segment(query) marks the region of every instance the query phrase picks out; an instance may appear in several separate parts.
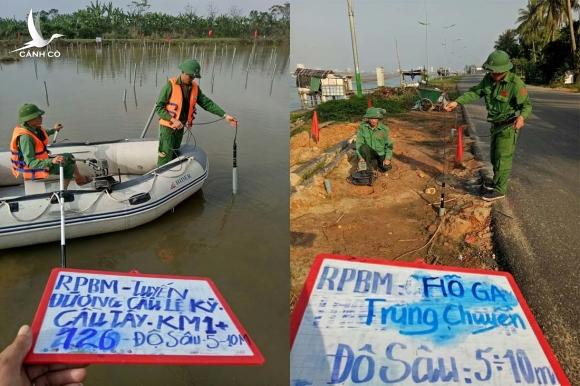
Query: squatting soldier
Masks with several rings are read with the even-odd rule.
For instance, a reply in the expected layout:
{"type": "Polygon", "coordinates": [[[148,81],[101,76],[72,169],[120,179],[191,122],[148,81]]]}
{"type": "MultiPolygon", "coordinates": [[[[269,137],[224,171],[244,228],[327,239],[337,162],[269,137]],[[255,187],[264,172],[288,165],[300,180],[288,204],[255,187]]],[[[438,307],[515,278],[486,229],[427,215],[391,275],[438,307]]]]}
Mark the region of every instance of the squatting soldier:
{"type": "Polygon", "coordinates": [[[16,178],[22,173],[24,180],[34,180],[45,179],[51,175],[59,175],[59,164],[63,162],[64,184],[65,190],[74,176],[77,185],[84,185],[92,180],[80,174],[72,154],[66,153],[50,157],[47,148],[50,135],[62,129],[62,124],[58,123],[54,125],[54,129],[46,130],[42,125],[43,120],[42,116],[45,112],[33,104],[24,104],[19,111],[18,125],[14,128],[10,147],[11,153],[12,173],[16,178]]]}
{"type": "Polygon", "coordinates": [[[392,169],[391,160],[393,152],[393,142],[389,136],[390,128],[379,121],[383,119],[386,110],[379,108],[372,107],[367,109],[363,118],[367,121],[361,123],[357,132],[356,143],[356,150],[360,160],[365,162],[359,162],[359,170],[365,169],[364,164],[374,170],[379,169],[382,173],[392,169]]]}
{"type": "Polygon", "coordinates": [[[156,112],[160,118],[160,131],[158,153],[158,166],[165,164],[178,156],[178,150],[181,145],[185,127],[191,127],[196,111],[196,103],[207,111],[223,118],[234,128],[238,122],[233,116],[227,115],[223,109],[202,93],[202,92],[194,78],[200,78],[200,63],[195,60],[188,59],[179,65],[179,69],[183,72],[177,77],[170,78],[167,83],[162,89],[156,104],[156,112]]]}
{"type": "Polygon", "coordinates": [[[480,83],[475,86],[445,107],[446,111],[453,111],[459,104],[463,105],[484,98],[488,114],[487,119],[491,124],[490,157],[493,168],[493,182],[491,186],[484,183],[485,192],[482,198],[487,201],[492,201],[505,197],[519,130],[524,127],[525,122],[531,114],[532,109],[525,83],[517,76],[509,71],[513,66],[507,53],[498,49],[490,54],[483,66],[488,72],[480,83]]]}

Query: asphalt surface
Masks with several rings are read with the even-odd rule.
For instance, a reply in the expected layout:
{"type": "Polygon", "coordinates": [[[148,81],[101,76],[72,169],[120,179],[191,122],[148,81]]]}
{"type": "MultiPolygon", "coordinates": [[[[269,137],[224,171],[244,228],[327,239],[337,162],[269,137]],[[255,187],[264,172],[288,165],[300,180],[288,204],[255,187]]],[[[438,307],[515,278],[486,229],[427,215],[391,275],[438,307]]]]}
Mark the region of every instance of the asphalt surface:
{"type": "MultiPolygon", "coordinates": [[[[580,141],[580,94],[530,86],[528,90],[533,106],[532,114],[520,132],[507,197],[494,206],[495,237],[503,268],[513,274],[536,318],[572,384],[580,385],[580,286],[579,282],[580,258],[580,141]]],[[[485,121],[486,113],[482,100],[464,108],[479,139],[479,147],[483,159],[489,161],[489,124],[485,121]]],[[[476,84],[482,76],[465,76],[458,86],[461,93],[476,84]]]]}

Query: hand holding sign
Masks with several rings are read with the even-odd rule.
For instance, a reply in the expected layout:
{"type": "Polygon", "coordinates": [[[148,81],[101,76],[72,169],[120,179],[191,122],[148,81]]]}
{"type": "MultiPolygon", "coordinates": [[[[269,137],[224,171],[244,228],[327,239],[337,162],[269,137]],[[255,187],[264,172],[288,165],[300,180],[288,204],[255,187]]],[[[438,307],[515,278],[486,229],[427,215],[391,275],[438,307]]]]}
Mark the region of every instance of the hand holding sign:
{"type": "Polygon", "coordinates": [[[81,384],[84,380],[86,376],[86,371],[82,366],[54,365],[47,366],[43,365],[31,365],[27,366],[23,365],[24,358],[32,345],[32,334],[29,326],[22,326],[19,331],[14,341],[0,353],[0,386],[28,386],[32,384],[37,386],[48,385],[55,386],[81,384]]]}
{"type": "Polygon", "coordinates": [[[209,279],[186,277],[62,269],[54,269],[50,277],[33,324],[36,339],[32,351],[27,359],[27,363],[71,363],[96,362],[100,363],[211,364],[263,364],[263,358],[213,284],[209,279]]]}

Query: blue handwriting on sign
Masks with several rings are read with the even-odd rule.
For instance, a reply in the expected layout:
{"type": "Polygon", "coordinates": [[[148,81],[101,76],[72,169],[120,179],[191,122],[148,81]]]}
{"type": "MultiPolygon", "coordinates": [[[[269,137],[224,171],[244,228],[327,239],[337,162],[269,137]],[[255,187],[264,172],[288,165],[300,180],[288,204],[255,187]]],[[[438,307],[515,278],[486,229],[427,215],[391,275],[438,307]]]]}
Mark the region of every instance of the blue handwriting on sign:
{"type": "Polygon", "coordinates": [[[89,293],[103,293],[110,291],[114,294],[118,294],[118,280],[114,279],[110,280],[95,278],[89,278],[82,276],[74,276],[61,273],[55,286],[54,291],[64,290],[70,293],[88,292],[89,293]]]}
{"type": "Polygon", "coordinates": [[[325,289],[331,291],[342,292],[365,293],[380,293],[386,295],[392,294],[393,278],[391,273],[383,273],[375,271],[349,268],[340,268],[327,265],[323,269],[316,287],[319,290],[325,289]]]}
{"type": "Polygon", "coordinates": [[[409,363],[396,355],[396,350],[407,350],[407,345],[393,342],[387,345],[384,354],[388,364],[378,367],[377,360],[369,351],[369,344],[358,350],[364,353],[357,353],[347,344],[339,343],[336,350],[329,384],[342,384],[348,380],[357,384],[362,383],[377,384],[379,379],[383,384],[399,384],[407,379],[415,383],[459,382],[459,375],[456,360],[453,356],[447,358],[433,355],[430,349],[423,346],[416,350],[415,359],[409,363]]]}
{"type": "Polygon", "coordinates": [[[400,303],[394,304],[386,298],[365,298],[367,312],[363,322],[368,326],[377,325],[383,328],[397,328],[402,335],[422,335],[440,344],[453,343],[469,334],[479,334],[502,327],[508,332],[527,328],[526,323],[519,310],[513,310],[519,304],[512,293],[485,281],[478,281],[466,280],[456,275],[445,275],[441,277],[429,275],[412,275],[422,288],[422,296],[420,300],[407,303],[400,303]]]}
{"type": "MultiPolygon", "coordinates": [[[[473,348],[471,352],[465,351],[458,357],[451,355],[443,356],[424,344],[415,348],[399,342],[389,342],[384,349],[380,348],[375,349],[370,343],[357,349],[348,344],[338,343],[333,354],[328,355],[333,358],[329,384],[343,384],[347,382],[372,385],[384,384],[388,385],[411,384],[470,384],[475,381],[496,384],[497,376],[502,372],[511,372],[514,384],[555,385],[559,383],[552,369],[542,364],[538,366],[525,350],[521,349],[514,350],[510,349],[505,350],[505,354],[491,347],[481,348],[473,348]]],[[[502,377],[504,385],[506,378],[502,377]]]]}

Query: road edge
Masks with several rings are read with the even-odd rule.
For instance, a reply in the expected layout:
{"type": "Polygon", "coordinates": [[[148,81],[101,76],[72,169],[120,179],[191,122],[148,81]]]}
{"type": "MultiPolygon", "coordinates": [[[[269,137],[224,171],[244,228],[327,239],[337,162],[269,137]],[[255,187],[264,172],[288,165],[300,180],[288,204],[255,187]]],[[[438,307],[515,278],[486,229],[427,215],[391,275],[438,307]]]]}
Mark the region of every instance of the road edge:
{"type": "MultiPolygon", "coordinates": [[[[523,294],[527,303],[554,353],[568,377],[572,376],[571,371],[565,364],[573,362],[575,354],[564,348],[571,337],[565,324],[553,319],[557,307],[555,303],[547,304],[535,291],[539,285],[549,289],[549,285],[543,277],[540,270],[535,269],[537,256],[522,229],[507,199],[492,204],[491,218],[492,232],[492,240],[496,254],[496,260],[500,269],[509,273],[514,277],[523,294]],[[557,352],[554,347],[558,348],[557,352]]],[[[488,159],[484,158],[481,141],[471,117],[465,106],[461,106],[463,117],[467,123],[469,135],[473,140],[473,152],[476,159],[482,162],[484,166],[479,171],[481,178],[490,178],[493,174],[491,164],[488,159]]]]}

